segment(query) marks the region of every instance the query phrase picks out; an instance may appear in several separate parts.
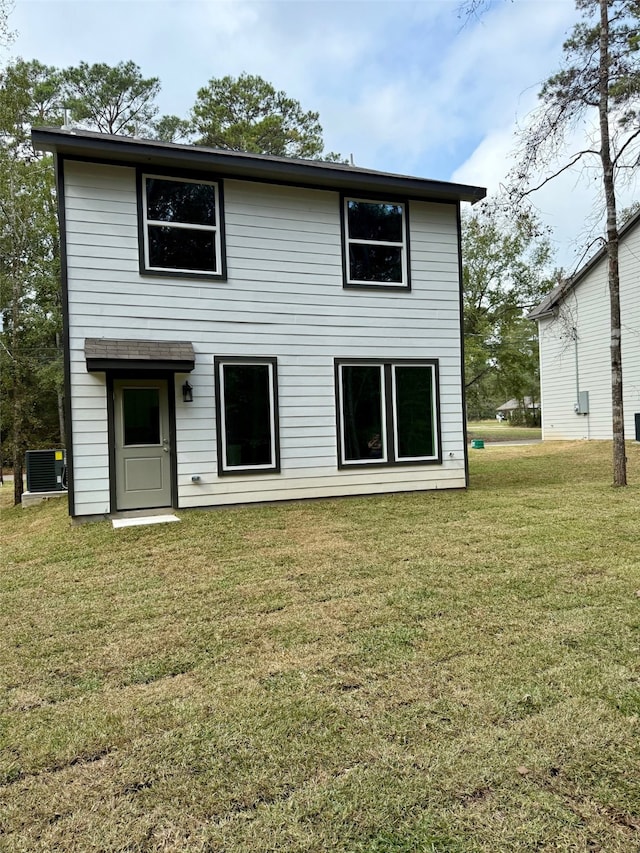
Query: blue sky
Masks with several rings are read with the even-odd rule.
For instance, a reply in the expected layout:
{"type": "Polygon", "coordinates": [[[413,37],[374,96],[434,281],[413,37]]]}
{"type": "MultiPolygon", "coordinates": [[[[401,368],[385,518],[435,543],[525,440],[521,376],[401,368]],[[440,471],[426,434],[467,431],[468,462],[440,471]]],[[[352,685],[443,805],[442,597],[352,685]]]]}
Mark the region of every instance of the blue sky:
{"type": "MultiPolygon", "coordinates": [[[[516,124],[524,122],[535,106],[540,82],[558,67],[564,38],[577,18],[573,0],[497,0],[479,20],[459,17],[460,0],[346,0],[231,0],[16,0],[9,24],[18,34],[8,54],[62,67],[82,61],[115,63],[132,58],[147,76],[158,76],[162,83],[160,111],[186,116],[198,91],[210,78],[247,72],[260,75],[299,100],[304,108],[319,111],[327,149],[351,155],[358,166],[484,186],[496,193],[509,168],[516,124]]],[[[549,188],[536,199],[544,221],[552,227],[559,262],[569,268],[580,261],[581,251],[600,219],[593,178],[573,174],[549,188]]]]}

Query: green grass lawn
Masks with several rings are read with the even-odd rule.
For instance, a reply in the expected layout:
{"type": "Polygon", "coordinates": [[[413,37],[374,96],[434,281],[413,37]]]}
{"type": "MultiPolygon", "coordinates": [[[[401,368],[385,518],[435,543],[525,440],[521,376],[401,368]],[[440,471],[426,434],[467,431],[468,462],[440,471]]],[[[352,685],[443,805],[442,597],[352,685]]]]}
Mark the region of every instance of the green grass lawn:
{"type": "Polygon", "coordinates": [[[59,500],[26,510],[9,508],[11,488],[2,489],[1,662],[2,689],[0,847],[4,851],[256,851],[380,853],[510,853],[514,851],[638,851],[640,836],[640,445],[629,443],[630,488],[612,489],[608,443],[587,442],[489,448],[473,452],[470,490],[181,513],[181,524],[112,530],[108,522],[72,527],[59,500]]]}
{"type": "Polygon", "coordinates": [[[500,422],[495,420],[470,421],[467,426],[468,438],[470,442],[473,439],[481,439],[487,442],[499,442],[529,440],[541,439],[541,429],[532,427],[514,426],[507,421],[500,422]]]}

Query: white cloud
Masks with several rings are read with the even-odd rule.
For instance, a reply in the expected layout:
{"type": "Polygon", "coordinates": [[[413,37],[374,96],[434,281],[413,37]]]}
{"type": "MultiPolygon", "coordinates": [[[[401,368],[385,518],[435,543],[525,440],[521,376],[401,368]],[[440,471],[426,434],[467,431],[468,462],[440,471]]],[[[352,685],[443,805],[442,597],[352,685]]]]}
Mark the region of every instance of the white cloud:
{"type": "Polygon", "coordinates": [[[514,124],[490,131],[475,149],[467,160],[452,173],[451,179],[456,182],[485,186],[489,194],[494,194],[498,193],[505,179],[512,155],[514,143],[514,124]]]}

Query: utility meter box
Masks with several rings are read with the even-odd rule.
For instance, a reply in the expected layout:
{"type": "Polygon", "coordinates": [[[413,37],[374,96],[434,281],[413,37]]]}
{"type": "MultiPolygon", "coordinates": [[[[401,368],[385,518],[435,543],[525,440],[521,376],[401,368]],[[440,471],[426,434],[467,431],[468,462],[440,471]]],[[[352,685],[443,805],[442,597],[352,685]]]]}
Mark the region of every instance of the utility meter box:
{"type": "Polygon", "coordinates": [[[66,490],[66,450],[34,450],[26,452],[26,462],[27,492],[46,492],[66,490]]]}
{"type": "Polygon", "coordinates": [[[589,414],[589,391],[580,391],[578,394],[578,400],[575,407],[576,414],[584,415],[589,414]]]}

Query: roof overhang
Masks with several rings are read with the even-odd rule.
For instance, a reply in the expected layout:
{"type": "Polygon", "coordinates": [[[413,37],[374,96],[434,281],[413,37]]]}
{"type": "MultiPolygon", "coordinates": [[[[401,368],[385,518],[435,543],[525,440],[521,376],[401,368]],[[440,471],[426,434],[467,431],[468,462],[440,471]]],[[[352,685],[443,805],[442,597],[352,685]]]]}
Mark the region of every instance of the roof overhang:
{"type": "Polygon", "coordinates": [[[153,341],[97,338],[86,338],[84,348],[87,370],[93,372],[116,370],[163,371],[184,373],[193,371],[195,365],[195,355],[192,343],[186,342],[153,341]]]}
{"type": "Polygon", "coordinates": [[[53,128],[33,128],[31,135],[34,148],[64,156],[152,167],[192,169],[211,172],[224,177],[303,185],[307,187],[371,193],[393,193],[415,199],[424,200],[478,202],[486,196],[485,188],[368,170],[345,164],[277,157],[216,149],[208,147],[171,143],[84,131],[53,128]]]}
{"type": "MultiPolygon", "coordinates": [[[[561,283],[548,293],[544,298],[527,316],[530,320],[539,320],[554,316],[558,312],[558,307],[568,293],[574,289],[595,267],[607,258],[607,243],[573,275],[561,283]]],[[[619,229],[618,237],[620,241],[640,225],[640,210],[626,221],[624,225],[619,229]]]]}

